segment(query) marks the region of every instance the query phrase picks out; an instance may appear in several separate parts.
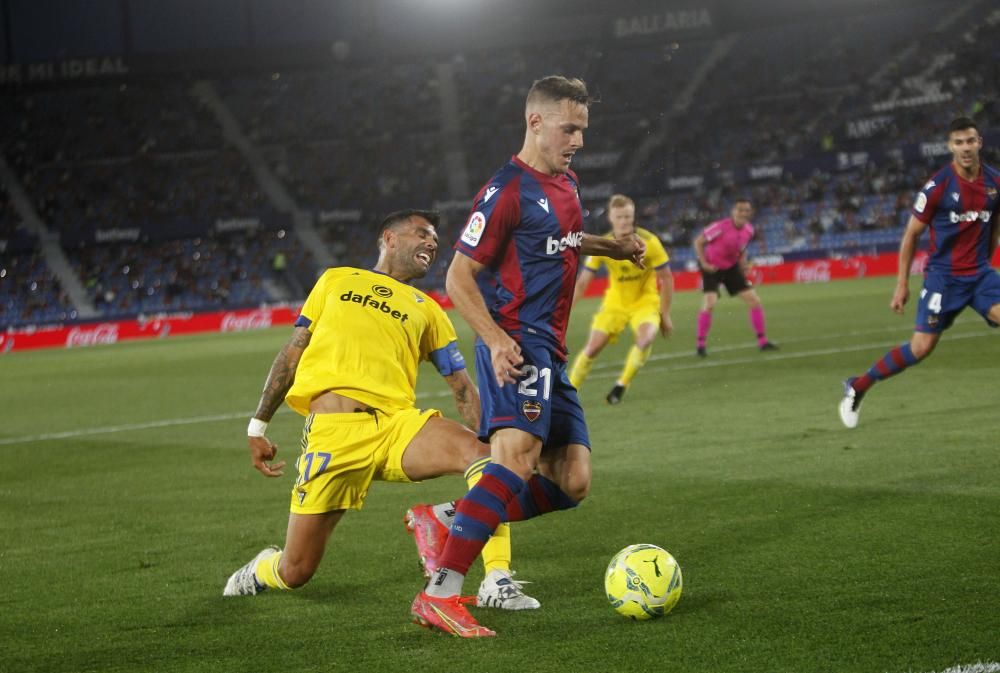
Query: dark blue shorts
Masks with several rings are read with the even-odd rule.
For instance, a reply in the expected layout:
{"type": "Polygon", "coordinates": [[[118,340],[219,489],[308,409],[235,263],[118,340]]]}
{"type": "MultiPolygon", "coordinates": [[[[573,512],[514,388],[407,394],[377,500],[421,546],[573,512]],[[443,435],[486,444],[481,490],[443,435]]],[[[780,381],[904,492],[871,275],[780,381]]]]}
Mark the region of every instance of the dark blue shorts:
{"type": "Polygon", "coordinates": [[[1000,274],[992,270],[979,275],[966,277],[947,274],[927,272],[918,302],[915,330],[919,332],[928,333],[940,333],[949,328],[958,314],[969,305],[987,320],[988,324],[993,327],[998,326],[987,317],[992,306],[1000,303],[1000,274]]]}
{"type": "Polygon", "coordinates": [[[481,440],[487,441],[494,431],[503,428],[517,428],[542,439],[543,449],[561,447],[572,443],[590,447],[589,435],[583,410],[575,388],[570,384],[566,371],[566,363],[556,357],[548,346],[521,343],[521,353],[524,359],[522,367],[524,374],[516,384],[509,384],[499,387],[495,379],[489,348],[478,341],[475,350],[475,361],[482,413],[479,434],[481,440]]]}

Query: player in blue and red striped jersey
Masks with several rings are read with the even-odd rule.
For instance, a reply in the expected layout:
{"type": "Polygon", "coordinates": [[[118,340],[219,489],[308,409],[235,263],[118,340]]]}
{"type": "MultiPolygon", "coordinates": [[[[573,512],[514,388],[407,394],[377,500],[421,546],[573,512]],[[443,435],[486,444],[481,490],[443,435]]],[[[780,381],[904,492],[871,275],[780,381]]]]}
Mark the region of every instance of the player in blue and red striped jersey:
{"type": "Polygon", "coordinates": [[[861,401],[868,390],[877,382],[897,374],[930,355],[943,333],[963,309],[971,305],[994,328],[1000,321],[1000,275],[989,265],[998,241],[997,213],[1000,202],[1000,171],[981,163],[979,156],[983,141],[972,118],[959,117],[949,125],[948,145],[954,160],[935,174],[918,193],[900,246],[897,285],[890,304],[891,310],[901,314],[909,297],[909,274],[919,238],[926,229],[930,232],[929,257],[918,304],[915,331],[909,342],[891,350],[863,374],[845,380],[845,394],[839,406],[840,419],[847,428],[856,428],[861,401]]]}
{"type": "Polygon", "coordinates": [[[456,512],[435,573],[424,590],[416,596],[411,611],[416,622],[464,637],[493,636],[494,632],[478,624],[464,607],[459,596],[468,568],[498,524],[577,506],[591,486],[590,443],[582,407],[566,373],[566,332],[581,253],[640,262],[646,249],[638,237],[612,239],[584,234],[577,176],[569,169],[573,155],[583,146],[583,134],[588,125],[591,99],[582,80],[553,76],[536,81],[526,96],[526,126],[523,148],[478,192],[471,215],[458,243],[447,277],[447,290],[457,309],[477,333],[476,364],[482,410],[479,436],[490,441],[492,461],[483,468],[480,479],[456,505],[456,512]]]}

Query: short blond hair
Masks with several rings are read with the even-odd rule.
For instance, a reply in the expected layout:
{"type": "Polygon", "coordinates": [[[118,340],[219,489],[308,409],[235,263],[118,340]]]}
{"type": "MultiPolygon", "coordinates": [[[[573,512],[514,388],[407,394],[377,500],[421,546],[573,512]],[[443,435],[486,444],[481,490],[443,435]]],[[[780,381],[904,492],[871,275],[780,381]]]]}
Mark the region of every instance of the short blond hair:
{"type": "Polygon", "coordinates": [[[610,210],[614,208],[618,208],[625,207],[630,205],[634,207],[635,205],[634,201],[629,197],[622,194],[614,194],[609,199],[607,208],[610,210]]]}

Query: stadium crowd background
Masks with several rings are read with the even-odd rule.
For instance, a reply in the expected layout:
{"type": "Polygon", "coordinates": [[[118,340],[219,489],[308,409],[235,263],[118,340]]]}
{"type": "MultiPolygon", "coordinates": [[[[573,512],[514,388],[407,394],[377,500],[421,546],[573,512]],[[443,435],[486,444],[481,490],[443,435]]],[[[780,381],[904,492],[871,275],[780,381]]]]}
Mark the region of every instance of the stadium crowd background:
{"type": "Polygon", "coordinates": [[[420,287],[440,290],[450,251],[477,187],[521,145],[523,97],[534,78],[555,73],[582,77],[601,98],[574,168],[581,178],[589,232],[605,231],[603,202],[615,191],[636,199],[640,225],[660,235],[679,270],[694,264],[690,244],[700,227],[723,215],[733,195],[750,195],[757,209],[751,256],[825,257],[895,250],[916,188],[947,156],[943,128],[959,113],[975,118],[985,139],[984,161],[997,164],[1000,123],[1000,9],[990,0],[882,2],[628,2],[493,3],[493,10],[396,1],[332,3],[224,0],[200,3],[52,2],[59,12],[45,13],[26,0],[1,0],[3,23],[0,117],[0,329],[47,323],[239,307],[302,299],[321,268],[330,265],[372,266],[374,224],[383,213],[402,207],[436,207],[443,212],[440,259],[420,287]]]}

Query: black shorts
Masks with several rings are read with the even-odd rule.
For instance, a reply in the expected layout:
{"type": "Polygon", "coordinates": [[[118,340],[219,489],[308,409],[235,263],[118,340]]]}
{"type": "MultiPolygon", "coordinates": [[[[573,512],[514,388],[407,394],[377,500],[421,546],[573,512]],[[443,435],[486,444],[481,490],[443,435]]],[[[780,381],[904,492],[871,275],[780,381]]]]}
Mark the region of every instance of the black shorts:
{"type": "Polygon", "coordinates": [[[701,271],[703,290],[705,292],[713,292],[718,293],[720,284],[724,285],[730,296],[735,296],[741,292],[753,288],[752,284],[745,277],[739,264],[729,268],[720,270],[713,272],[706,272],[703,268],[701,271]]]}

